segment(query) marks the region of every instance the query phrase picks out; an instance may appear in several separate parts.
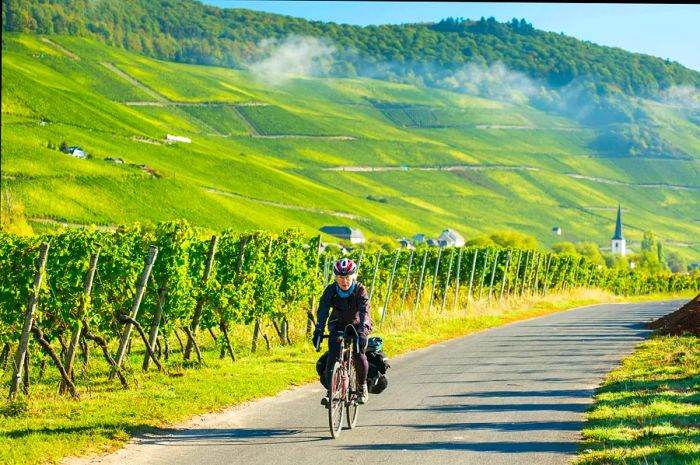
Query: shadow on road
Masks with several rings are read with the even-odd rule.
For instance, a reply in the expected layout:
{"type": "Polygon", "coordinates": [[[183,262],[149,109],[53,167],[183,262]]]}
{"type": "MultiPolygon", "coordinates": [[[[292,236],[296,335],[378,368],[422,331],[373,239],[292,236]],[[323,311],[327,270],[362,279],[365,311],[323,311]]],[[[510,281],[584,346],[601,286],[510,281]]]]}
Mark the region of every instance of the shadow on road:
{"type": "Polygon", "coordinates": [[[213,446],[229,446],[256,445],[311,442],[327,439],[327,428],[305,428],[271,429],[242,428],[228,429],[165,430],[160,430],[153,433],[140,436],[138,442],[143,445],[153,445],[183,447],[198,447],[202,445],[213,446]]]}
{"type": "Polygon", "coordinates": [[[346,450],[367,451],[423,451],[446,450],[483,452],[510,453],[575,453],[575,445],[570,442],[531,442],[490,442],[486,443],[482,442],[477,443],[461,442],[440,442],[381,444],[355,445],[346,445],[341,448],[346,450]]]}
{"type": "Polygon", "coordinates": [[[452,405],[436,405],[419,408],[402,408],[378,409],[378,411],[407,411],[428,412],[432,411],[442,413],[481,412],[503,412],[550,411],[559,411],[584,412],[589,405],[581,403],[565,403],[557,404],[553,403],[547,404],[539,403],[537,404],[514,404],[480,405],[460,404],[452,405]]]}

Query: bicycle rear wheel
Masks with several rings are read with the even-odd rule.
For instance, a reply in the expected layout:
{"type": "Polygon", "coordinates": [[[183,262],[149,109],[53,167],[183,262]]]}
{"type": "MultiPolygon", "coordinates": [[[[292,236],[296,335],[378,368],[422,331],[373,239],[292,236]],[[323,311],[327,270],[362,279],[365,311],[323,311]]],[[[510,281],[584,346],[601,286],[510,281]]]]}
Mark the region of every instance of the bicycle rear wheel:
{"type": "Polygon", "coordinates": [[[349,365],[348,375],[349,379],[349,391],[347,396],[346,409],[346,421],[349,429],[353,429],[355,426],[357,421],[359,410],[359,404],[357,403],[358,391],[355,368],[354,359],[351,358],[349,365]]]}
{"type": "Polygon", "coordinates": [[[341,434],[344,412],[345,396],[344,381],[345,371],[340,363],[336,361],[334,365],[331,373],[329,389],[329,401],[328,410],[330,431],[333,438],[337,438],[341,434]]]}

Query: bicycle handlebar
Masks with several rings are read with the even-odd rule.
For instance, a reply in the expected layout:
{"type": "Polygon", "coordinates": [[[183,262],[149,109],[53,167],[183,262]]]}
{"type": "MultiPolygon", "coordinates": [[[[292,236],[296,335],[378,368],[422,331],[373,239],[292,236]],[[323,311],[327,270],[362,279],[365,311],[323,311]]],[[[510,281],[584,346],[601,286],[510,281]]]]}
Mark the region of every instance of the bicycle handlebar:
{"type": "MultiPolygon", "coordinates": [[[[342,334],[343,339],[347,339],[351,338],[354,340],[355,352],[359,354],[360,353],[359,340],[359,335],[356,328],[351,324],[347,324],[342,334]],[[354,336],[348,336],[347,331],[348,327],[352,328],[355,334],[354,336]]],[[[320,339],[316,342],[315,346],[316,352],[320,352],[320,346],[323,339],[327,339],[331,337],[330,333],[326,334],[322,334],[320,339]]],[[[336,334],[341,334],[339,330],[336,334]]]]}

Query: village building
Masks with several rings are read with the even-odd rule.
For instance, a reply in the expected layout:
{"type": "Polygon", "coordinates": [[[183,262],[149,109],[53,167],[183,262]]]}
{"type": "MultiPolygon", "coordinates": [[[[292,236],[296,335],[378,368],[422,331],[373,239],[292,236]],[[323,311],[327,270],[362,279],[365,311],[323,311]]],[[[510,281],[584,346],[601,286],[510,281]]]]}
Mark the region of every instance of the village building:
{"type": "Polygon", "coordinates": [[[414,235],[412,239],[413,243],[418,244],[424,243],[427,240],[425,234],[421,233],[418,233],[414,235]]]}
{"type": "Polygon", "coordinates": [[[183,136],[178,136],[174,135],[168,134],[167,133],[166,138],[169,141],[183,142],[186,143],[191,143],[191,139],[183,136]]]}
{"type": "Polygon", "coordinates": [[[453,229],[445,229],[440,235],[437,239],[437,242],[440,247],[460,247],[464,245],[465,241],[463,237],[453,229]]]}
{"type": "Polygon", "coordinates": [[[349,241],[353,244],[363,244],[365,241],[365,237],[359,229],[346,226],[324,226],[319,230],[325,233],[343,240],[349,241]]]}
{"type": "Polygon", "coordinates": [[[87,158],[82,148],[77,146],[68,147],[67,152],[70,155],[76,158],[85,159],[87,158]]]}
{"type": "Polygon", "coordinates": [[[402,249],[403,248],[408,249],[410,250],[415,248],[412,241],[408,239],[404,238],[397,239],[402,249]]]}
{"type": "Polygon", "coordinates": [[[617,216],[616,225],[614,234],[611,240],[611,252],[614,254],[618,254],[622,256],[626,256],[626,242],[623,236],[622,232],[621,209],[620,205],[618,205],[618,209],[617,216]]]}

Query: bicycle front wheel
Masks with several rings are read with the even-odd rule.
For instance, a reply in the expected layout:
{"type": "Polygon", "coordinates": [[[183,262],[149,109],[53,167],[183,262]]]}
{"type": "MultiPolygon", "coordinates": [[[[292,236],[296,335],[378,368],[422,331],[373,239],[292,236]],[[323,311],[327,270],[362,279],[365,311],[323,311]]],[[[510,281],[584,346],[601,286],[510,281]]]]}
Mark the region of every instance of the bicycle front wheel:
{"type": "Polygon", "coordinates": [[[357,421],[359,410],[359,404],[357,403],[358,391],[354,359],[351,358],[349,365],[348,375],[349,381],[349,389],[347,394],[346,411],[346,419],[348,428],[352,430],[355,426],[357,421]]]}
{"type": "Polygon", "coordinates": [[[345,378],[346,373],[340,362],[336,361],[334,365],[331,373],[329,389],[329,401],[328,410],[330,431],[333,438],[337,438],[341,434],[344,413],[345,395],[345,378]]]}

